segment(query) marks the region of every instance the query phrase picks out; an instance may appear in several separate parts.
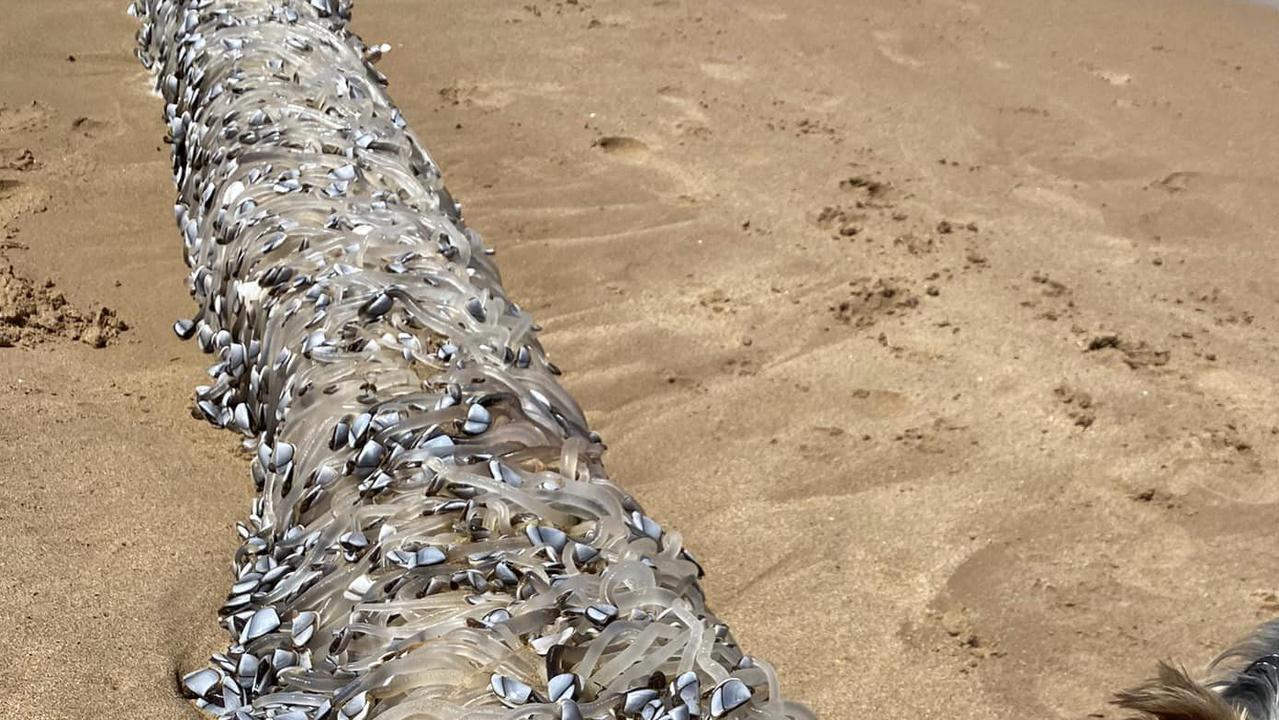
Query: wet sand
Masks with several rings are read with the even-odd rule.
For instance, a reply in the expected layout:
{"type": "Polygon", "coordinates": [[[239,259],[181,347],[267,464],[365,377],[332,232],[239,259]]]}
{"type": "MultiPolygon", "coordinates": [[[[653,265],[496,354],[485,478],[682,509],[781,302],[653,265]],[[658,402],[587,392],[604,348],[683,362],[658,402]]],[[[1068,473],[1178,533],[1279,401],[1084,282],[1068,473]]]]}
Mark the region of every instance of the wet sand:
{"type": "MultiPolygon", "coordinates": [[[[1116,718],[1108,693],[1145,676],[1160,656],[1197,667],[1258,621],[1279,614],[1277,329],[1278,322],[1279,122],[1279,12],[1220,0],[975,0],[541,2],[361,0],[354,27],[368,40],[395,46],[380,65],[411,124],[438,159],[471,224],[496,248],[509,291],[547,327],[542,339],[605,441],[611,474],[686,539],[708,570],[707,593],[745,646],[778,666],[786,689],[826,718],[1116,718]]],[[[159,104],[131,53],[133,25],[120,0],[2,4],[0,95],[0,264],[85,317],[108,306],[130,327],[105,349],[43,330],[0,352],[0,580],[6,602],[0,610],[0,717],[194,717],[172,681],[224,642],[213,615],[228,586],[235,522],[249,510],[248,460],[233,437],[190,418],[190,398],[207,360],[168,329],[188,309],[159,104]]]]}

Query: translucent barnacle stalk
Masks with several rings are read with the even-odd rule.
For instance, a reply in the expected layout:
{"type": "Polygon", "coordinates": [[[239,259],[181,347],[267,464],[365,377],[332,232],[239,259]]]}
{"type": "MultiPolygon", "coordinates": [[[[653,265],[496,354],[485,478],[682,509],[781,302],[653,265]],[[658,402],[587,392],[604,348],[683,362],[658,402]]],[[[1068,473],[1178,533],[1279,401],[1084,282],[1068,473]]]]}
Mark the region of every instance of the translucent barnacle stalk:
{"type": "Polygon", "coordinates": [[[210,422],[243,435],[256,452],[250,469],[258,492],[234,559],[233,586],[219,615],[230,636],[229,648],[183,680],[183,691],[211,716],[278,720],[453,718],[809,718],[808,710],[782,699],[772,667],[743,653],[724,624],[707,609],[698,580],[701,570],[680,541],[605,475],[600,444],[536,341],[534,321],[504,294],[496,267],[442,185],[440,173],[385,92],[385,80],[368,62],[387,48],[369,48],[347,28],[351,2],[339,0],[136,0],[130,9],[141,21],[139,57],[154,72],[168,125],[178,197],[175,210],[199,312],[174,327],[216,358],[195,405],[210,422]]]}

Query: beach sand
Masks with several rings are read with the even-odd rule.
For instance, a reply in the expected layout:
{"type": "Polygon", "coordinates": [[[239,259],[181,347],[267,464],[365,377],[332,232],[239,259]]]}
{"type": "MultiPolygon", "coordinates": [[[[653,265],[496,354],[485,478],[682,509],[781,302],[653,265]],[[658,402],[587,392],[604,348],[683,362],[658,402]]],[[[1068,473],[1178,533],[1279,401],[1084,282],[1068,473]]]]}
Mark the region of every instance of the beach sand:
{"type": "MultiPolygon", "coordinates": [[[[609,449],[610,472],[700,556],[710,600],[748,650],[778,665],[785,690],[826,718],[1118,718],[1108,694],[1149,674],[1157,657],[1197,666],[1279,608],[1279,417],[1275,328],[1279,327],[1279,102],[1279,12],[1224,0],[835,0],[480,1],[360,0],[354,26],[367,40],[395,47],[380,65],[409,121],[440,163],[471,224],[496,248],[510,294],[546,326],[542,339],[609,449]]],[[[225,642],[214,615],[229,585],[235,522],[250,510],[249,461],[234,437],[191,418],[191,394],[208,360],[169,330],[189,310],[159,103],[135,58],[125,0],[1,1],[0,53],[0,253],[15,275],[0,282],[0,307],[31,295],[50,328],[9,332],[18,347],[0,348],[0,569],[0,718],[195,717],[173,681],[225,642]],[[105,305],[129,327],[104,349],[71,339],[105,305]]]]}

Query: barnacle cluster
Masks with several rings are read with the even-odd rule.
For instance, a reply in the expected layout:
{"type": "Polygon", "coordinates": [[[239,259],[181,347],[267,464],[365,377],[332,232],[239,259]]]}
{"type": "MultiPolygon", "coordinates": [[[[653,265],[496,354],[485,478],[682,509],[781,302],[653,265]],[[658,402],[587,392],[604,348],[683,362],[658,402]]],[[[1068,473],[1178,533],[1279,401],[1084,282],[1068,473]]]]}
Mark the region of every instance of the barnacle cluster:
{"type": "Polygon", "coordinates": [[[258,492],[233,563],[234,583],[219,616],[231,636],[228,650],[182,680],[183,690],[208,714],[239,719],[576,718],[809,718],[808,711],[783,699],[771,666],[741,652],[726,626],[707,610],[698,580],[702,571],[680,540],[606,477],[600,458],[603,448],[542,351],[532,318],[506,297],[491,258],[444,188],[440,173],[385,92],[385,80],[369,62],[385,48],[370,48],[348,30],[351,0],[135,0],[129,10],[140,19],[139,52],[164,100],[178,196],[175,211],[199,313],[174,327],[216,357],[195,404],[209,422],[242,434],[255,453],[251,472],[258,492]]]}

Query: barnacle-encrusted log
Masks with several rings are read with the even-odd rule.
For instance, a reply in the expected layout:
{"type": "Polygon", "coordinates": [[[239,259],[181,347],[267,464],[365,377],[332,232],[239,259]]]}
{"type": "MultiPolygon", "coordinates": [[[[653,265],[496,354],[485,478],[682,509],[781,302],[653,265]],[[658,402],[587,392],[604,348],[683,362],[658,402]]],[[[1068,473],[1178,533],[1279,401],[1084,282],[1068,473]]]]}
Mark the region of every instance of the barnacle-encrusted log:
{"type": "Polygon", "coordinates": [[[175,208],[199,315],[174,327],[216,357],[211,384],[197,388],[197,408],[211,423],[240,432],[257,452],[251,468],[258,494],[234,561],[235,582],[220,615],[232,642],[210,665],[183,678],[183,689],[208,713],[239,718],[606,718],[805,718],[807,711],[782,699],[772,668],[740,651],[725,625],[707,610],[697,580],[701,571],[675,533],[665,529],[604,475],[600,444],[539,346],[531,317],[508,299],[478,235],[466,228],[434,165],[384,92],[384,79],[368,62],[376,53],[348,30],[349,0],[135,0],[141,60],[155,72],[169,127],[179,199],[175,208]]]}

